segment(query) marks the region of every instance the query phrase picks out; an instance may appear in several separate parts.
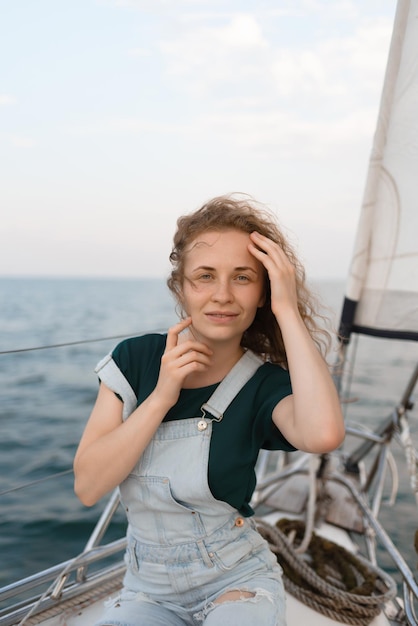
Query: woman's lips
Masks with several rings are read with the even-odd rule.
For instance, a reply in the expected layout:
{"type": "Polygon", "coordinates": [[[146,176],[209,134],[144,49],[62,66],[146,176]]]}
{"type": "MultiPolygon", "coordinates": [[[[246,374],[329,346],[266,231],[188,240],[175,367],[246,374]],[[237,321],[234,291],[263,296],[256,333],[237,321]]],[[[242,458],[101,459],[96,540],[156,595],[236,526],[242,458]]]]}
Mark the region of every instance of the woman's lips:
{"type": "Polygon", "coordinates": [[[221,312],[210,312],[205,314],[207,318],[213,320],[213,321],[226,322],[231,321],[237,318],[237,314],[233,313],[221,312]]]}

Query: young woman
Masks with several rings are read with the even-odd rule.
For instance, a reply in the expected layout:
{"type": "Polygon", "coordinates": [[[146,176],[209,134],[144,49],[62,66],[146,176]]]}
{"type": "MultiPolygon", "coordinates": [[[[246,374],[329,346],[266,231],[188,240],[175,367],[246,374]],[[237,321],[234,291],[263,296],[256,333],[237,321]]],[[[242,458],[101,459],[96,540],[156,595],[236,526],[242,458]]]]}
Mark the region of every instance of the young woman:
{"type": "Polygon", "coordinates": [[[123,341],[96,367],[101,383],[97,400],[81,440],[74,463],[76,493],[84,504],[92,505],[118,484],[128,520],[127,570],[121,595],[106,611],[99,625],[150,626],[235,626],[281,626],[285,624],[284,593],[280,566],[255,527],[250,501],[255,485],[254,468],[260,448],[326,453],[339,446],[345,434],[337,392],[321,352],[323,332],[315,325],[313,301],[305,286],[303,269],[271,214],[245,197],[226,196],[216,198],[194,213],[180,217],[170,258],[173,268],[168,283],[181,311],[181,321],[163,334],[152,334],[123,341]]]}

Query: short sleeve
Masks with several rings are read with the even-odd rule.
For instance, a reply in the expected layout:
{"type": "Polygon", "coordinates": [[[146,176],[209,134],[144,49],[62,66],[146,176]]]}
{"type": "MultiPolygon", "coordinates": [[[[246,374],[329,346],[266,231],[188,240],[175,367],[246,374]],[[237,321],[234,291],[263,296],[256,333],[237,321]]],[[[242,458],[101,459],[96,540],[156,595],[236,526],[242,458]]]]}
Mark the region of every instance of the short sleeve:
{"type": "Polygon", "coordinates": [[[258,388],[256,401],[257,409],[257,414],[256,423],[261,441],[261,449],[274,450],[295,451],[296,449],[284,436],[274,423],[272,417],[273,411],[276,405],[284,398],[292,394],[292,387],[289,372],[278,365],[269,363],[263,367],[267,370],[258,388]]]}
{"type": "Polygon", "coordinates": [[[155,385],[158,378],[160,359],[165,346],[166,336],[158,334],[149,334],[124,340],[117,345],[110,354],[100,361],[95,370],[99,378],[103,382],[120,397],[124,405],[123,416],[125,420],[133,411],[151,392],[155,385]]]}

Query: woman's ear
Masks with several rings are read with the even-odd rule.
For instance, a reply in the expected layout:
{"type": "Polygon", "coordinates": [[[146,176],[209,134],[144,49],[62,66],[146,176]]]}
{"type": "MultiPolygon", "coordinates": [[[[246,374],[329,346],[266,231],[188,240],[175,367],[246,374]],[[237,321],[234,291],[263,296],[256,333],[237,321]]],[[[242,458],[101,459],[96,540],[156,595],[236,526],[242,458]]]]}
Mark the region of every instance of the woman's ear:
{"type": "Polygon", "coordinates": [[[262,308],[264,305],[266,301],[266,296],[265,291],[262,296],[260,298],[259,302],[257,306],[257,308],[262,308]]]}

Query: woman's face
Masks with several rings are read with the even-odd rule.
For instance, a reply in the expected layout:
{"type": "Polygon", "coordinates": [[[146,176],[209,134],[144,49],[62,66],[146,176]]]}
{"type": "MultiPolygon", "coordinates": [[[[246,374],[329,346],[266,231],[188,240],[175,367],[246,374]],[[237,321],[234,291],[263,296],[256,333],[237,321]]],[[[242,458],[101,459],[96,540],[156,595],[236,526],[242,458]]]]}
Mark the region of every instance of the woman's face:
{"type": "Polygon", "coordinates": [[[238,230],[204,232],[195,238],[187,248],[184,265],[183,295],[182,304],[187,314],[192,317],[192,326],[201,339],[212,343],[229,341],[239,343],[243,334],[253,322],[258,307],[264,304],[264,267],[248,250],[250,239],[248,234],[238,230]]]}

